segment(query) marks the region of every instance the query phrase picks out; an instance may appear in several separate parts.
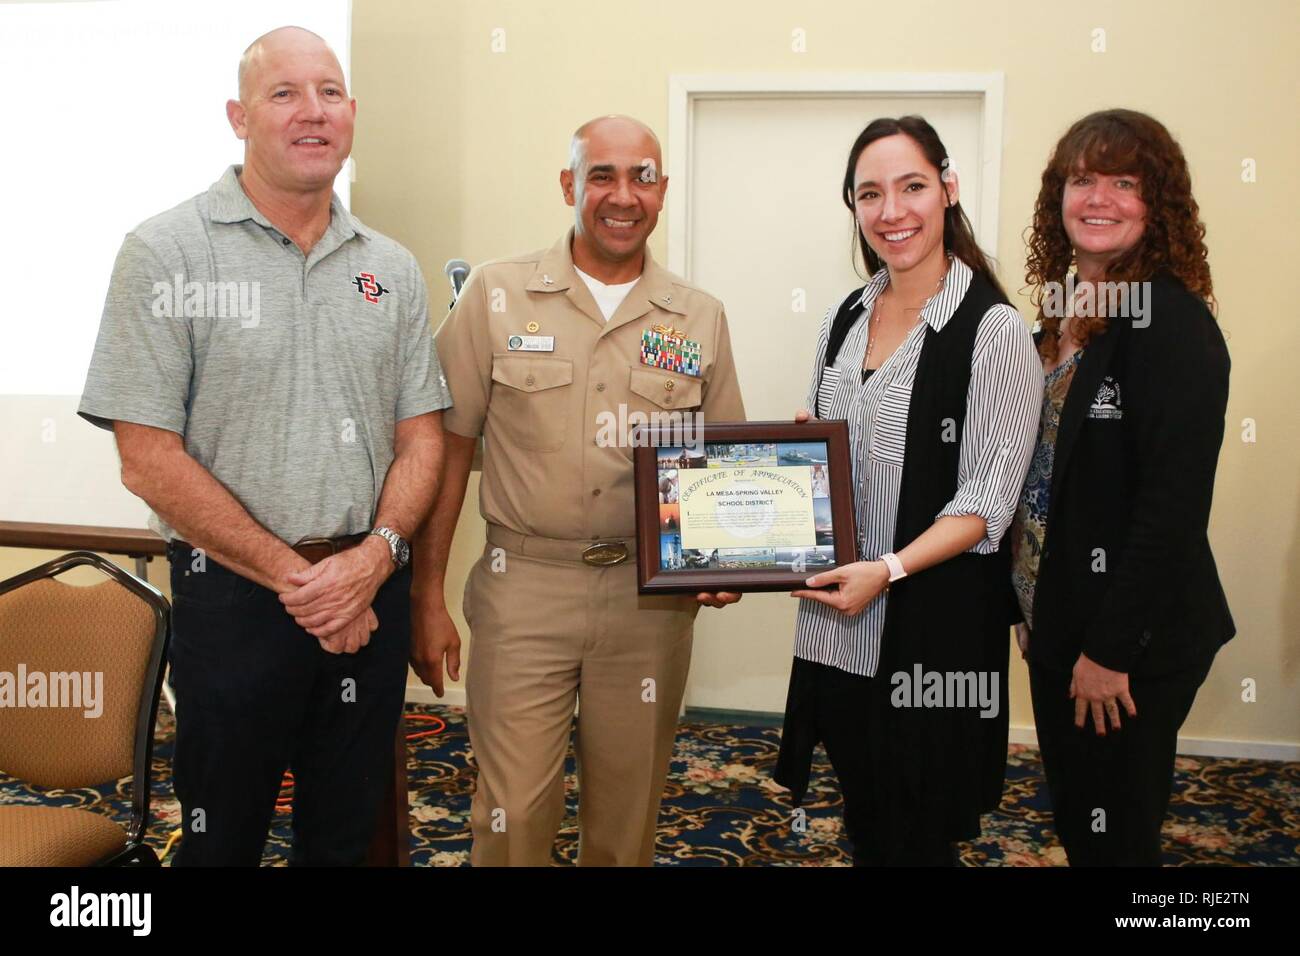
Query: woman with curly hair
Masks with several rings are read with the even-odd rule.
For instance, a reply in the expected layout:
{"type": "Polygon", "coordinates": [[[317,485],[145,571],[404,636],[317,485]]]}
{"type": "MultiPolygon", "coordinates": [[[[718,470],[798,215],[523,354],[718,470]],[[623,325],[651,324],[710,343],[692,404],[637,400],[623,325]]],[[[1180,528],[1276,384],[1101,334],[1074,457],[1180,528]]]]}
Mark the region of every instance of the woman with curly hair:
{"type": "Polygon", "coordinates": [[[1043,176],[1034,214],[1027,273],[1041,328],[1035,335],[1046,378],[1039,437],[1012,528],[1012,582],[1022,620],[1015,632],[1029,666],[1034,715],[1058,833],[1072,865],[1160,865],[1160,829],[1170,795],[1177,734],[1219,647],[1236,633],[1208,543],[1207,526],[1228,395],[1229,357],[1216,320],[1204,236],[1184,154],[1164,126],[1144,113],[1117,109],[1094,113],[1076,122],[1056,145],[1043,176]]]}

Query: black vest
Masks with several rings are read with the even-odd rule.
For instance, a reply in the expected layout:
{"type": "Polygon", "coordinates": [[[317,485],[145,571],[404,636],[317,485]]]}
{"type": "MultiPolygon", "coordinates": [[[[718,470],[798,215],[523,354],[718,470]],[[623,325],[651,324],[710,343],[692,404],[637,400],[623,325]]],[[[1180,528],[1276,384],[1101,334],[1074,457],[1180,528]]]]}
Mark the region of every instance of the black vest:
{"type": "MultiPolygon", "coordinates": [[[[901,491],[893,550],[900,550],[931,526],[938,511],[954,496],[958,486],[958,467],[974,343],[980,321],[991,306],[1007,301],[976,271],[964,298],[940,332],[927,325],[913,385],[909,411],[901,491]]],[[[850,295],[841,305],[830,327],[824,365],[832,367],[848,333],[863,313],[862,287],[850,295]]]]}
{"type": "MultiPolygon", "coordinates": [[[[1005,539],[995,555],[962,554],[891,585],[882,639],[880,665],[871,686],[873,728],[867,739],[873,763],[878,827],[874,836],[883,848],[905,839],[908,829],[925,825],[955,841],[978,835],[980,814],[995,808],[1000,799],[1007,755],[1009,623],[1010,546],[1005,539]],[[978,708],[902,708],[893,706],[894,674],[914,675],[918,665],[922,672],[998,674],[998,716],[981,719],[978,708]]],[[[898,552],[934,524],[936,515],[955,495],[974,343],[981,319],[992,306],[1005,300],[985,278],[974,272],[967,294],[940,332],[927,325],[911,394],[894,545],[898,552]]],[[[830,329],[827,352],[829,366],[861,309],[855,294],[842,305],[830,329]]]]}

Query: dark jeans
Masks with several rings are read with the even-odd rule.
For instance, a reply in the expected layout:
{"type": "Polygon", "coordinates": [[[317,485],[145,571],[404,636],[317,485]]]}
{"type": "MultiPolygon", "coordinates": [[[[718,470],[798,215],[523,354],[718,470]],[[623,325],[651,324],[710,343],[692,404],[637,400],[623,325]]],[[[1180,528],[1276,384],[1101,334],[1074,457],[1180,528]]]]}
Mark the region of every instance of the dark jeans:
{"type": "Polygon", "coordinates": [[[1180,673],[1157,678],[1130,677],[1130,693],[1139,716],[1131,719],[1121,706],[1119,732],[1107,725],[1106,737],[1097,736],[1090,709],[1086,714],[1083,730],[1074,726],[1075,702],[1068,697],[1071,674],[1030,665],[1031,692],[1036,729],[1057,831],[1071,866],[1160,866],[1162,853],[1161,830],[1172,786],[1177,734],[1212,663],[1212,659],[1180,673]]]}
{"type": "Polygon", "coordinates": [[[182,810],[182,836],[174,865],[259,865],[285,768],[293,772],[293,865],[358,865],[364,861],[392,767],[392,744],[402,709],[410,643],[410,567],[392,575],[379,591],[372,605],[380,626],[357,654],[330,654],[293,621],[276,594],[207,559],[205,571],[191,571],[192,553],[169,545],[173,602],[173,634],[170,649],[171,679],[178,703],[173,782],[182,810]]]}

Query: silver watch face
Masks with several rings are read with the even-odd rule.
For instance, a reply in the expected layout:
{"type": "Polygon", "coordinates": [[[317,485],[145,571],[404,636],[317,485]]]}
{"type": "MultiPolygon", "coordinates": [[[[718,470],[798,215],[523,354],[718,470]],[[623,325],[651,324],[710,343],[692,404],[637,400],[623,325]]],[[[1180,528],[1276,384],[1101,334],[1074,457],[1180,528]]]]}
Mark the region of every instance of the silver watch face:
{"type": "Polygon", "coordinates": [[[385,527],[374,528],[371,533],[380,536],[390,547],[390,556],[399,570],[409,562],[410,550],[408,542],[393,530],[385,527]]]}

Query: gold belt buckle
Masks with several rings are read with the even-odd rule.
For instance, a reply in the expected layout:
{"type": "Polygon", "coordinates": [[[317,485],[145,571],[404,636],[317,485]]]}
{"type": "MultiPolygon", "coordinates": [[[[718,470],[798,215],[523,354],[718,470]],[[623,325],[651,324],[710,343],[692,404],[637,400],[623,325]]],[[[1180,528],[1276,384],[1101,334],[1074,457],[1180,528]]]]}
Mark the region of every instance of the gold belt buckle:
{"type": "Polygon", "coordinates": [[[619,542],[596,542],[584,550],[582,554],[582,560],[589,565],[603,567],[616,565],[626,560],[629,556],[626,544],[619,542]]]}

